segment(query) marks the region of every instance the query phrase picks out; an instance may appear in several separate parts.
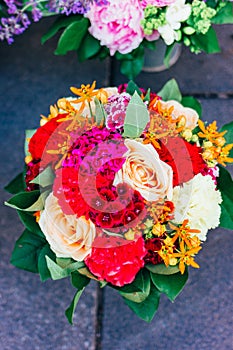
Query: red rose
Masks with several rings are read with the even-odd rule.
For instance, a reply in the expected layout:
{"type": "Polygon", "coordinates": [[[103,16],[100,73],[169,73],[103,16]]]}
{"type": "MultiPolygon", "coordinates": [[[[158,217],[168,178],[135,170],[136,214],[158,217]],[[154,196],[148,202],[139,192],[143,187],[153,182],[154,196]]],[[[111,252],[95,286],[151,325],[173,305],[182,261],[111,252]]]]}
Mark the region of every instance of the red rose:
{"type": "Polygon", "coordinates": [[[133,281],[136,275],[144,265],[144,258],[146,254],[146,250],[144,245],[144,241],[142,237],[139,238],[135,241],[127,241],[120,237],[107,236],[109,237],[97,237],[93,243],[92,253],[85,259],[85,262],[91,272],[100,280],[104,280],[120,287],[133,281]]]}

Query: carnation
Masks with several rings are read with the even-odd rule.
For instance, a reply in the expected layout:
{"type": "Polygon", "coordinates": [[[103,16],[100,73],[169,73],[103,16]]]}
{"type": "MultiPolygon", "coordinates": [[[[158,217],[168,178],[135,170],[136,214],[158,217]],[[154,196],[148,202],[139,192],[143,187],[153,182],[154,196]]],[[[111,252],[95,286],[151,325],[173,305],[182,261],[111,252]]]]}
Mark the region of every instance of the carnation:
{"type": "Polygon", "coordinates": [[[111,57],[118,51],[122,54],[126,54],[137,48],[143,40],[143,32],[140,23],[143,18],[143,11],[139,0],[130,0],[126,2],[121,0],[109,0],[107,5],[99,6],[95,3],[93,4],[88,12],[85,16],[90,20],[91,24],[89,31],[96,39],[100,40],[100,44],[109,48],[111,57]]]}
{"type": "Polygon", "coordinates": [[[100,280],[104,280],[113,284],[119,287],[132,282],[139,271],[144,265],[144,256],[146,255],[146,251],[143,238],[141,237],[134,241],[126,241],[120,237],[97,237],[93,243],[92,253],[85,259],[85,262],[91,272],[100,280]]]}
{"type": "Polygon", "coordinates": [[[207,237],[207,230],[215,228],[220,224],[221,204],[222,200],[220,191],[216,189],[215,183],[210,175],[203,176],[202,174],[197,174],[194,178],[180,186],[176,186],[173,191],[173,198],[172,200],[175,206],[174,218],[174,222],[181,223],[184,219],[188,219],[190,227],[194,227],[201,231],[197,235],[201,241],[205,241],[207,237]]]}

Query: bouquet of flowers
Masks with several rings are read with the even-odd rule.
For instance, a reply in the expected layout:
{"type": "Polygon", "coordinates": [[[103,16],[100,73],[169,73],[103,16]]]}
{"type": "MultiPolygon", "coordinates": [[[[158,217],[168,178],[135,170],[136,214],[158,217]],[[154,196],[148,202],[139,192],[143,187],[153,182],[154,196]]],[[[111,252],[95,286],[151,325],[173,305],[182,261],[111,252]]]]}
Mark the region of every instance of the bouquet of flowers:
{"type": "Polygon", "coordinates": [[[59,32],[61,32],[55,54],[64,55],[69,51],[76,50],[80,61],[98,57],[102,59],[112,55],[121,62],[121,72],[131,79],[141,72],[144,62],[144,49],[148,48],[152,50],[156,50],[156,42],[160,37],[167,47],[164,62],[168,68],[171,54],[175,43],[181,43],[190,48],[191,52],[198,53],[202,51],[213,53],[220,51],[216,34],[212,25],[216,24],[233,23],[232,1],[218,0],[127,0],[123,1],[118,0],[25,0],[21,2],[13,0],[2,0],[0,7],[1,20],[0,31],[0,39],[12,44],[14,35],[21,34],[30,24],[30,15],[35,22],[46,16],[57,15],[58,17],[48,32],[42,38],[42,44],[59,32]]]}
{"type": "Polygon", "coordinates": [[[176,82],[171,79],[157,94],[137,87],[132,81],[117,88],[95,88],[95,84],[70,88],[76,97],[61,98],[50,109],[50,115],[41,117],[40,128],[26,131],[25,152],[25,170],[14,179],[5,189],[14,195],[5,204],[16,209],[26,229],[15,244],[11,262],[19,268],[39,274],[42,281],[51,278],[55,280],[70,276],[73,286],[78,290],[66,314],[71,324],[76,305],[81,294],[91,279],[95,280],[103,287],[108,286],[117,290],[129,307],[140,317],[146,321],[151,321],[158,307],[160,294],[164,293],[172,302],[183,288],[188,278],[188,267],[200,268],[195,259],[207,237],[208,230],[220,226],[233,229],[233,185],[231,177],[225,167],[226,163],[233,161],[231,156],[233,145],[229,143],[233,130],[233,123],[226,124],[218,131],[215,121],[208,125],[201,118],[201,106],[195,98],[182,96],[176,82]]]}

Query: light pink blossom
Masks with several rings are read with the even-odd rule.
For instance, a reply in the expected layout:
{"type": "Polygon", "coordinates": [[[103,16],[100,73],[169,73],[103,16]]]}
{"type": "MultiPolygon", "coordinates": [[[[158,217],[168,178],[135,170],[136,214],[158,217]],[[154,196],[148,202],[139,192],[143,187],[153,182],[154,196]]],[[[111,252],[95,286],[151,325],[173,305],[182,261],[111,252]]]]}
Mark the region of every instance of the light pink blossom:
{"type": "Polygon", "coordinates": [[[118,0],[109,0],[107,5],[99,6],[95,3],[93,3],[89,11],[85,16],[90,20],[91,25],[89,29],[90,34],[100,41],[101,45],[109,47],[110,55],[113,56],[117,50],[122,54],[126,54],[137,48],[143,40],[144,35],[140,24],[142,19],[144,18],[141,3],[139,0],[130,0],[126,1],[118,0]]]}
{"type": "Polygon", "coordinates": [[[141,1],[141,5],[144,9],[145,8],[149,5],[152,5],[158,7],[162,7],[173,4],[176,1],[174,0],[143,0],[141,1]]]}

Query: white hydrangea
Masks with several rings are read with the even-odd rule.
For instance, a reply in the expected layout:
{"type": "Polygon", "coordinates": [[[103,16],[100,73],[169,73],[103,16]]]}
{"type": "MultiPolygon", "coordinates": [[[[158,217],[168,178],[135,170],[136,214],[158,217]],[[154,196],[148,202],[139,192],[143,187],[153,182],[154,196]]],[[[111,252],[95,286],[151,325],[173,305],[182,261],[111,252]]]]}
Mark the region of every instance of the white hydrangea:
{"type": "Polygon", "coordinates": [[[175,215],[174,222],[178,223],[182,223],[184,219],[189,219],[189,224],[191,228],[200,230],[200,234],[197,234],[200,240],[205,241],[209,229],[218,227],[220,222],[221,207],[220,206],[222,200],[220,191],[216,189],[213,179],[210,175],[203,176],[202,174],[198,174],[189,181],[180,186],[176,186],[173,190],[173,200],[175,207],[175,215]]]}
{"type": "Polygon", "coordinates": [[[166,14],[166,23],[162,26],[158,27],[158,31],[163,39],[165,41],[166,45],[170,45],[176,40],[178,40],[178,35],[177,30],[179,30],[181,26],[181,22],[182,22],[186,21],[189,17],[191,13],[191,5],[189,4],[185,4],[185,0],[176,0],[174,3],[167,7],[166,14]]]}

